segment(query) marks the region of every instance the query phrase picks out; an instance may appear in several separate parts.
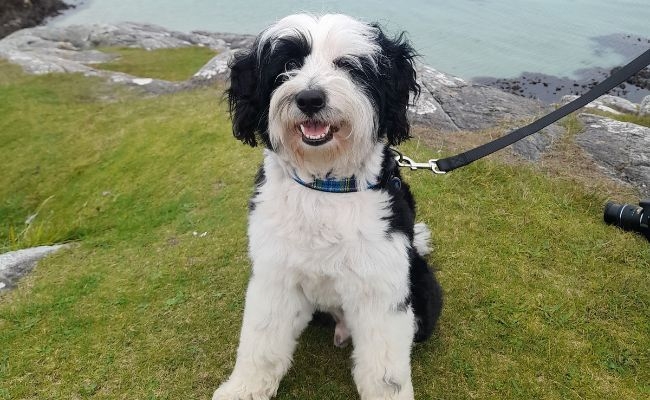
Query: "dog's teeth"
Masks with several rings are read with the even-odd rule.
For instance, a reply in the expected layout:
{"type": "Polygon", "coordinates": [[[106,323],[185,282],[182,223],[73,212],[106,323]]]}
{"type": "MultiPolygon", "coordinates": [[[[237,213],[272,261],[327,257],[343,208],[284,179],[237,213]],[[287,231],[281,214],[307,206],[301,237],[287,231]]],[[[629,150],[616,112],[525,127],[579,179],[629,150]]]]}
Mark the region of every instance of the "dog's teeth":
{"type": "Polygon", "coordinates": [[[299,124],[300,129],[302,134],[309,139],[316,140],[324,138],[330,133],[330,123],[322,128],[321,133],[313,134],[308,132],[316,130],[313,126],[322,126],[315,123],[308,122],[307,125],[303,124],[299,124]]]}

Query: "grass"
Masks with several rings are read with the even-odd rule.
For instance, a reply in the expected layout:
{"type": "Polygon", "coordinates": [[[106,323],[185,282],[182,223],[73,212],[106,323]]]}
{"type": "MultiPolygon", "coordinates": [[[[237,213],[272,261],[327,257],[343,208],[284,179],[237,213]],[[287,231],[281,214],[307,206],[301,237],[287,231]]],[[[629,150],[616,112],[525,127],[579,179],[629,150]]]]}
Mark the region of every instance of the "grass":
{"type": "Polygon", "coordinates": [[[611,115],[611,117],[620,121],[624,122],[628,122],[647,127],[650,127],[650,115],[640,116],[638,115],[624,114],[622,115],[611,115]]]}
{"type": "MultiPolygon", "coordinates": [[[[235,143],[218,88],[151,97],[76,75],[25,76],[16,67],[0,62],[0,140],[4,157],[0,177],[0,240],[3,250],[70,240],[77,244],[41,261],[34,272],[0,299],[0,399],[206,399],[232,369],[243,308],[243,298],[249,271],[246,246],[247,201],[262,151],[235,143]],[[35,215],[25,234],[25,219],[35,215]]],[[[435,265],[447,299],[439,329],[429,342],[414,348],[412,368],[417,399],[601,399],[605,398],[638,399],[650,397],[649,353],[650,247],[644,239],[601,223],[603,196],[567,178],[553,178],[529,168],[487,160],[437,178],[425,172],[405,172],[419,203],[419,217],[433,229],[436,249],[430,260],[435,265]]],[[[330,331],[310,326],[302,336],[292,369],[281,384],[278,399],[349,399],[357,397],[350,373],[350,351],[333,348],[330,331]]],[[[413,141],[403,149],[417,160],[431,156],[432,150],[413,141]]]]}
{"type": "Polygon", "coordinates": [[[593,113],[599,115],[605,116],[622,122],[627,122],[647,127],[650,127],[650,115],[643,116],[631,114],[616,114],[608,112],[596,110],[588,110],[589,113],[593,113]]]}
{"type": "Polygon", "coordinates": [[[190,46],[181,48],[159,49],[144,51],[139,48],[116,47],[100,48],[104,52],[115,55],[116,59],[109,62],[96,65],[97,68],[139,76],[171,81],[182,81],[188,79],[213,57],[218,53],[206,47],[190,46]]]}

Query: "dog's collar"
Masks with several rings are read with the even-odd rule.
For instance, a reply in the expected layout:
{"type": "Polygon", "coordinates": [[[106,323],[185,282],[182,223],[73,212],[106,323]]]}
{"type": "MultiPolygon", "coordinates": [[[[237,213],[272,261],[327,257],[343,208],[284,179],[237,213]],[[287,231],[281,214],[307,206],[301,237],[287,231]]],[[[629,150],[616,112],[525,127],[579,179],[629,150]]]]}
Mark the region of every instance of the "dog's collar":
{"type": "Polygon", "coordinates": [[[330,178],[323,179],[315,178],[310,182],[306,182],[299,178],[295,172],[291,176],[295,182],[299,183],[299,184],[308,188],[320,191],[332,193],[348,193],[376,189],[380,187],[380,182],[374,183],[367,182],[360,184],[355,176],[340,179],[330,178]]]}

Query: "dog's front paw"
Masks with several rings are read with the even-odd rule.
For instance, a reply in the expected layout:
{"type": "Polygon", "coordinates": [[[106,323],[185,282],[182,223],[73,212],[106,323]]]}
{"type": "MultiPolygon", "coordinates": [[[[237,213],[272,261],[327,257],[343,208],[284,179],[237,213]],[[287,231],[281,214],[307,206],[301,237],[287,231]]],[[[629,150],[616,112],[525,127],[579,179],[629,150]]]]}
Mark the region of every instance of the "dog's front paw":
{"type": "Polygon", "coordinates": [[[240,382],[227,381],[220,386],[213,394],[212,400],[268,400],[275,395],[275,391],[270,389],[252,389],[246,385],[240,382]]]}

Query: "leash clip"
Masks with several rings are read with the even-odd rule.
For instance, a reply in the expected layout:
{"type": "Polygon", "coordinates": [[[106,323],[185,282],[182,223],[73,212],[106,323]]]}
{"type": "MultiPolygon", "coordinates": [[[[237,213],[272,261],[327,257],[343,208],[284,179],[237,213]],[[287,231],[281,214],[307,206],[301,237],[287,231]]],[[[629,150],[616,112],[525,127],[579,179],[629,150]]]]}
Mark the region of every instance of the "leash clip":
{"type": "Polygon", "coordinates": [[[416,162],[395,149],[390,149],[398,154],[394,157],[396,162],[399,167],[407,167],[412,170],[423,169],[429,169],[435,174],[446,174],[446,172],[439,169],[437,163],[438,159],[431,159],[424,163],[420,162],[416,162]]]}

